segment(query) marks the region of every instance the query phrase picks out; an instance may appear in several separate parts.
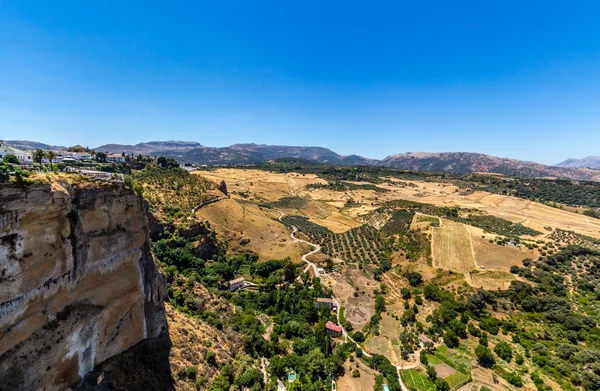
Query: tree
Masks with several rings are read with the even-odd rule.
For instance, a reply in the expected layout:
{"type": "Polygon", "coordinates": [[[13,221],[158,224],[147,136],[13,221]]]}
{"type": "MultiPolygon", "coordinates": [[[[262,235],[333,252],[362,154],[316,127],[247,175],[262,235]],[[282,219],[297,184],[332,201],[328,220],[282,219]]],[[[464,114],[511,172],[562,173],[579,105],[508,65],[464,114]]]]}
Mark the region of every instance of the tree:
{"type": "Polygon", "coordinates": [[[441,378],[438,378],[434,383],[436,391],[450,391],[450,387],[447,381],[441,378]]]}
{"type": "Polygon", "coordinates": [[[32,157],[35,163],[41,163],[45,156],[45,152],[41,149],[37,149],[33,152],[32,157]]]}
{"type": "Polygon", "coordinates": [[[15,164],[19,164],[19,160],[18,159],[15,155],[9,154],[8,154],[4,156],[3,161],[7,163],[15,164]]]}
{"type": "Polygon", "coordinates": [[[457,336],[453,331],[449,330],[444,335],[443,339],[445,344],[450,348],[455,348],[459,346],[459,340],[457,336]]]}
{"type": "Polygon", "coordinates": [[[284,267],[284,277],[285,281],[289,283],[293,283],[295,281],[296,277],[296,269],[294,265],[290,262],[284,267]]]}
{"type": "Polygon", "coordinates": [[[46,158],[48,159],[50,163],[53,163],[53,161],[57,156],[57,155],[54,151],[48,150],[45,153],[46,158]]]}
{"type": "Polygon", "coordinates": [[[430,380],[435,382],[437,378],[437,373],[434,367],[427,365],[426,366],[426,371],[428,376],[430,380]]]}
{"type": "Polygon", "coordinates": [[[385,300],[383,296],[381,295],[377,295],[376,297],[376,301],[375,308],[376,312],[384,312],[386,308],[385,307],[385,300]]]}
{"type": "Polygon", "coordinates": [[[357,332],[355,332],[352,337],[356,342],[361,343],[365,341],[365,337],[363,333],[359,331],[357,332]]]}
{"type": "Polygon", "coordinates": [[[486,368],[490,368],[495,364],[495,360],[493,356],[491,351],[487,347],[480,345],[478,345],[475,350],[475,353],[477,357],[478,362],[481,366],[486,368]]]}
{"type": "Polygon", "coordinates": [[[429,361],[427,357],[426,352],[423,350],[422,349],[419,353],[419,361],[424,365],[428,365],[429,361]]]}
{"type": "Polygon", "coordinates": [[[95,156],[96,161],[104,163],[107,161],[107,154],[103,152],[97,152],[95,156]]]}
{"type": "Polygon", "coordinates": [[[417,272],[408,272],[404,275],[408,280],[410,285],[414,287],[415,287],[421,284],[423,280],[423,278],[421,274],[417,272]]]}
{"type": "Polygon", "coordinates": [[[511,347],[507,342],[503,341],[501,342],[500,342],[495,346],[494,351],[500,358],[507,362],[511,361],[513,356],[513,352],[511,347]]]}

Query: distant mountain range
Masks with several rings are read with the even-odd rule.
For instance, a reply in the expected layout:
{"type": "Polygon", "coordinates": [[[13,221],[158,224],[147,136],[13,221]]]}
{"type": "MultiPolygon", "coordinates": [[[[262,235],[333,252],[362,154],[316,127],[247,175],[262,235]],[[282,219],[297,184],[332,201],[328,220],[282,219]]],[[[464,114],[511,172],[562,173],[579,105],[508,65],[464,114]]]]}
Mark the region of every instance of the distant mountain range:
{"type": "Polygon", "coordinates": [[[383,166],[424,171],[466,173],[477,172],[503,174],[509,176],[532,177],[551,177],[566,178],[578,180],[600,180],[600,171],[580,168],[549,166],[533,162],[492,156],[478,153],[456,152],[448,152],[444,153],[407,153],[388,156],[382,162],[383,166]]]}
{"type": "Polygon", "coordinates": [[[157,155],[169,153],[182,153],[193,149],[202,147],[201,143],[184,141],[151,141],[153,142],[139,143],[135,145],[111,144],[106,144],[92,149],[98,152],[121,153],[130,154],[157,155]]]}
{"type": "Polygon", "coordinates": [[[582,168],[600,169],[600,156],[590,156],[580,159],[568,159],[556,165],[558,167],[582,168]]]}
{"type": "MultiPolygon", "coordinates": [[[[256,144],[236,144],[226,147],[208,147],[196,142],[180,141],[153,141],[134,145],[108,144],[93,148],[95,151],[102,152],[151,155],[156,156],[160,155],[174,158],[184,163],[213,164],[254,164],[282,158],[294,158],[329,164],[378,166],[425,171],[465,173],[475,172],[492,173],[525,177],[551,177],[600,181],[600,172],[586,167],[600,168],[600,158],[570,159],[556,166],[550,166],[528,161],[524,161],[468,152],[420,153],[407,153],[392,155],[380,160],[367,158],[356,155],[342,156],[329,149],[321,147],[287,146],[256,144]]],[[[59,147],[28,141],[8,141],[7,143],[22,149],[48,148],[54,149],[59,147]]]]}

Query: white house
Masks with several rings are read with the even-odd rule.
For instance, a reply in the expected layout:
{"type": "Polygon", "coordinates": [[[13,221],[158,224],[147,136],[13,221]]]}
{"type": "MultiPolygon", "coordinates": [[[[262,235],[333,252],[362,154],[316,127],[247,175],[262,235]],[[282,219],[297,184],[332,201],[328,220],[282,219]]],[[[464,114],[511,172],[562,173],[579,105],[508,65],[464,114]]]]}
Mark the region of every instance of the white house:
{"type": "Polygon", "coordinates": [[[22,163],[33,163],[32,153],[28,151],[23,151],[3,143],[4,144],[0,144],[0,160],[4,158],[7,155],[12,155],[16,156],[18,160],[22,163]]]}
{"type": "Polygon", "coordinates": [[[119,154],[112,154],[112,153],[107,155],[107,161],[112,162],[117,162],[124,163],[126,160],[125,156],[123,156],[119,154]]]}
{"type": "Polygon", "coordinates": [[[246,287],[245,286],[245,281],[244,277],[242,277],[229,281],[229,285],[230,291],[234,291],[238,289],[246,287]]]}

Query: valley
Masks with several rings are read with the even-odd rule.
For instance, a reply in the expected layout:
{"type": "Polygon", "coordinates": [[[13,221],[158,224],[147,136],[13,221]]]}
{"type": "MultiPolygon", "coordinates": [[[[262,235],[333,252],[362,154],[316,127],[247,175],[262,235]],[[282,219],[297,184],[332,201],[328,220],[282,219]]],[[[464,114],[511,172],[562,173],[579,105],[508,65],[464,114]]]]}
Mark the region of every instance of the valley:
{"type": "MultiPolygon", "coordinates": [[[[385,383],[390,390],[447,390],[593,389],[595,370],[577,366],[596,354],[596,319],[600,310],[596,287],[600,279],[600,220],[566,209],[520,198],[475,189],[481,181],[453,180],[412,172],[396,172],[394,176],[379,175],[369,169],[295,165],[295,171],[279,167],[209,168],[188,172],[166,162],[166,166],[150,163],[111,186],[144,200],[152,255],[167,280],[165,311],[169,329],[155,341],[144,341],[95,365],[93,373],[105,373],[104,384],[163,389],[226,391],[233,387],[251,390],[315,389],[328,391],[333,383],[340,389],[381,389],[385,383]],[[560,359],[570,375],[554,369],[560,359]],[[136,370],[146,375],[128,381],[136,370]]],[[[66,181],[94,188],[108,185],[72,174],[45,173],[26,177],[24,187],[46,182],[58,190],[66,181]]]]}

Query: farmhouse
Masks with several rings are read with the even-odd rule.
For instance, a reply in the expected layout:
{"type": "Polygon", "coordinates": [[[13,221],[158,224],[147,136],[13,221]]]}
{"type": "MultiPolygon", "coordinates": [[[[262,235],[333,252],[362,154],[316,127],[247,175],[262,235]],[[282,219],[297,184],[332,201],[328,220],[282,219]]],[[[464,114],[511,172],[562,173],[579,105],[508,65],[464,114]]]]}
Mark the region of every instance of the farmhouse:
{"type": "Polygon", "coordinates": [[[244,277],[242,277],[229,281],[229,287],[232,292],[238,289],[245,287],[245,281],[244,277]]]}
{"type": "Polygon", "coordinates": [[[325,326],[326,328],[326,332],[333,337],[341,337],[343,328],[340,326],[335,324],[330,321],[328,321],[325,326]]]}
{"type": "Polygon", "coordinates": [[[16,156],[20,163],[33,163],[33,160],[31,152],[26,152],[10,146],[6,144],[0,144],[0,160],[2,159],[7,155],[12,155],[16,156]]]}
{"type": "Polygon", "coordinates": [[[330,310],[336,310],[336,308],[333,299],[329,298],[318,298],[317,301],[317,308],[319,309],[323,306],[325,306],[329,307],[330,310]]]}
{"type": "Polygon", "coordinates": [[[424,334],[420,334],[419,337],[420,344],[422,347],[429,343],[431,344],[435,343],[432,340],[425,335],[424,334]]]}
{"type": "Polygon", "coordinates": [[[117,154],[108,154],[107,157],[107,161],[112,162],[118,162],[123,163],[127,160],[126,159],[124,156],[117,154]]]}

